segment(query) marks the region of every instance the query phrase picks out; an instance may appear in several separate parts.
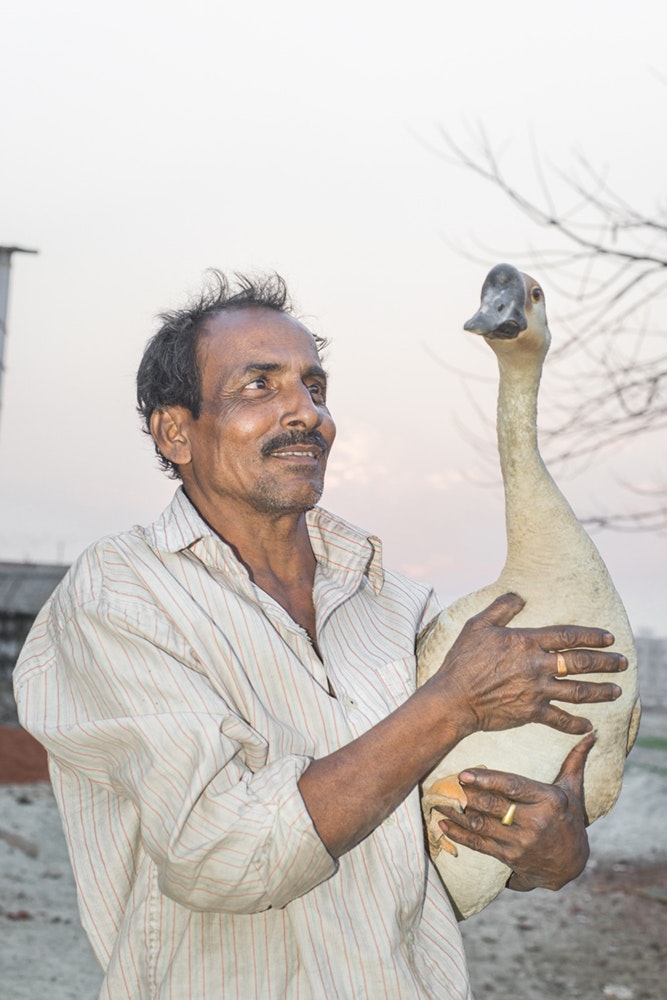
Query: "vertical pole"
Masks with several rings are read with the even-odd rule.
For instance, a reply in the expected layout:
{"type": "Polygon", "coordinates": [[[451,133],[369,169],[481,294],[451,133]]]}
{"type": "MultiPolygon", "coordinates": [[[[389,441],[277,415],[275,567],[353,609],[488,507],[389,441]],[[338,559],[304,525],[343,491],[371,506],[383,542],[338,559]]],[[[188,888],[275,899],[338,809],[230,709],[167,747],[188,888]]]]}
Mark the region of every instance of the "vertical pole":
{"type": "Polygon", "coordinates": [[[37,251],[14,246],[0,246],[0,414],[2,409],[3,393],[2,389],[4,372],[4,350],[5,346],[9,291],[9,280],[12,254],[16,252],[29,253],[37,253],[37,251]]]}
{"type": "Polygon", "coordinates": [[[2,386],[4,370],[4,348],[6,333],[6,322],[8,302],[9,281],[9,277],[11,258],[11,251],[3,247],[0,250],[0,413],[2,406],[2,386]]]}

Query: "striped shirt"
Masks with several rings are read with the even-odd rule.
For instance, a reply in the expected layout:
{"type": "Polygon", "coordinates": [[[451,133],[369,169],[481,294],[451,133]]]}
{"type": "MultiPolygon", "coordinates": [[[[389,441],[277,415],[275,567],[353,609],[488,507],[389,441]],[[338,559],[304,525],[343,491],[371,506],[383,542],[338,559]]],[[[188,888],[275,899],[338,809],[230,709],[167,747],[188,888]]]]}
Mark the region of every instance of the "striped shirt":
{"type": "Polygon", "coordinates": [[[308,512],[308,528],[317,563],[314,591],[320,660],[304,630],[267,594],[256,588],[233,552],[202,520],[180,489],[158,522],[98,542],[83,554],[37,618],[14,675],[21,723],[45,745],[76,879],[81,919],[105,974],[100,997],[109,1000],[218,1000],[346,998],[471,998],[460,932],[441,883],[426,854],[417,789],[369,836],[336,862],[319,840],[296,784],[309,763],[344,746],[396,709],[415,689],[415,635],[438,608],[429,590],[382,568],[380,542],[318,508],[308,512]]]}

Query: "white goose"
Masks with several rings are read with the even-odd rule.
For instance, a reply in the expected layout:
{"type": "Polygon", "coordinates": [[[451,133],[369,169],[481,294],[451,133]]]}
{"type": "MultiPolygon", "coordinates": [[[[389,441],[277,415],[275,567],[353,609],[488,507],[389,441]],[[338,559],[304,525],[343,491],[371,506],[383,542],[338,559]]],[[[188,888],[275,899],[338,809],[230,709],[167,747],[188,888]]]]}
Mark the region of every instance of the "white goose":
{"type": "MultiPolygon", "coordinates": [[[[614,647],[628,658],[628,668],[618,680],[624,692],[616,702],[564,707],[591,719],[599,737],[589,756],[585,773],[585,804],[590,823],[609,812],[620,791],[625,758],[636,737],[640,713],[634,643],[627,616],[603,560],[544,465],[538,449],[536,423],[538,386],[550,339],[542,288],[536,281],[506,263],[492,268],[482,288],[481,308],[463,328],[483,336],[496,355],[500,374],[497,416],[497,438],[504,487],[507,542],[507,559],[497,582],[455,602],[418,639],[418,677],[421,684],[436,671],[467,620],[504,592],[517,592],[527,603],[511,625],[530,627],[560,624],[592,625],[610,630],[617,638],[614,647]]],[[[436,781],[470,767],[483,765],[552,783],[568,751],[580,739],[541,725],[534,724],[504,732],[478,733],[463,740],[425,780],[423,803],[427,826],[436,790],[448,791],[446,782],[433,789],[436,781]]],[[[429,830],[430,851],[451,897],[463,919],[479,911],[501,891],[509,876],[508,868],[496,860],[458,845],[458,855],[439,830],[435,811],[429,830]]],[[[587,675],[586,680],[609,680],[599,675],[587,675]]]]}

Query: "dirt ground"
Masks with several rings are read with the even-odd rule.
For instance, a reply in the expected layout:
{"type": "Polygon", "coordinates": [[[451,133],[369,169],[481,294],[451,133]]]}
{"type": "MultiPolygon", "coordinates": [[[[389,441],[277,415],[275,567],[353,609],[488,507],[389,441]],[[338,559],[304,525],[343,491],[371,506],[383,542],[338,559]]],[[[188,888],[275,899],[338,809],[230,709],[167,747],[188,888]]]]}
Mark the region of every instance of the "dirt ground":
{"type": "Polygon", "coordinates": [[[616,863],[592,863],[581,878],[554,895],[536,891],[526,900],[507,893],[482,914],[466,923],[463,928],[476,1000],[558,1000],[564,998],[635,1000],[666,1000],[667,991],[667,862],[640,864],[628,861],[616,863]]]}
{"type": "MultiPolygon", "coordinates": [[[[638,745],[629,759],[623,791],[613,812],[590,829],[591,860],[583,876],[556,894],[540,890],[525,894],[508,892],[462,926],[476,1000],[667,1000],[667,712],[645,712],[638,745]]],[[[102,976],[78,923],[74,885],[53,797],[48,783],[38,780],[45,758],[19,735],[20,745],[0,729],[0,898],[0,996],[6,1000],[95,1000],[102,976]]]]}

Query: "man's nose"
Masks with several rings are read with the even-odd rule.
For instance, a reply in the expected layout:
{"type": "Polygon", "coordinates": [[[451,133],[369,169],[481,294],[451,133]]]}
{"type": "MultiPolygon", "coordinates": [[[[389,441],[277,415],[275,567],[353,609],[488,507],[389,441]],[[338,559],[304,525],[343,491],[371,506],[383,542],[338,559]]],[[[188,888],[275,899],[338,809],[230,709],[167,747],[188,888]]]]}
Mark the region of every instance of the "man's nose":
{"type": "Polygon", "coordinates": [[[302,426],[308,429],[316,428],[321,423],[322,415],[312,396],[310,389],[300,382],[285,390],[282,400],[283,407],[281,418],[281,423],[286,426],[302,426]]]}

